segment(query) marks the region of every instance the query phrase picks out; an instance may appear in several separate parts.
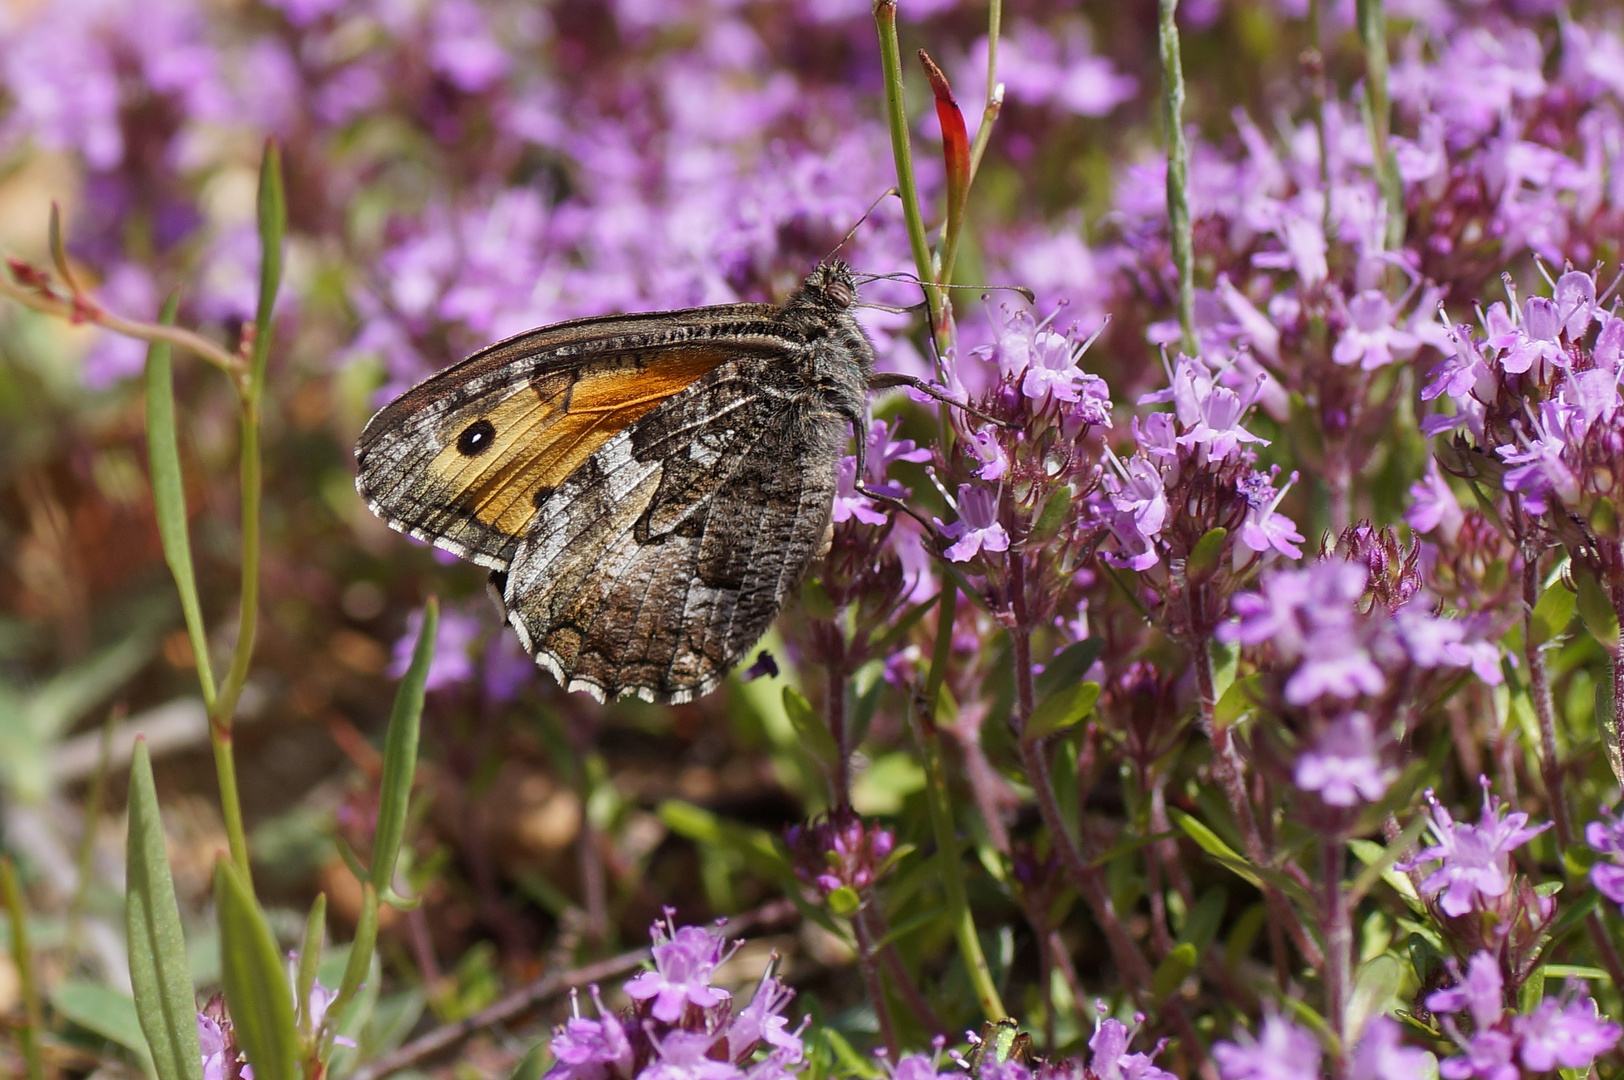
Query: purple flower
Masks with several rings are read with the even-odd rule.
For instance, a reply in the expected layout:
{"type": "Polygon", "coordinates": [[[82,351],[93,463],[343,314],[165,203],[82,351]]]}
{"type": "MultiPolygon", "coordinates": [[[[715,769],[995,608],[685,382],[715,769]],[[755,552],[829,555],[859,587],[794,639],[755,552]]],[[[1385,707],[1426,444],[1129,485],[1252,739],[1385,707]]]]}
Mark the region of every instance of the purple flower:
{"type": "Polygon", "coordinates": [[[1008,469],[1009,460],[998,439],[996,431],[991,428],[981,428],[972,433],[965,443],[966,448],[979,464],[975,474],[982,480],[995,481],[1004,476],[1008,469]]]}
{"type": "Polygon", "coordinates": [[[574,1015],[554,1033],[549,1045],[557,1063],[546,1075],[548,1080],[604,1080],[608,1077],[629,1075],[633,1060],[633,1052],[625,1031],[619,1020],[604,1010],[596,986],[592,986],[591,992],[601,1018],[594,1020],[574,1015]]]}
{"type": "Polygon", "coordinates": [[[1256,392],[1244,400],[1233,390],[1218,384],[1201,361],[1180,355],[1176,361],[1169,389],[1141,395],[1140,403],[1171,401],[1183,433],[1177,437],[1177,445],[1201,447],[1207,460],[1220,461],[1238,452],[1242,444],[1252,443],[1268,445],[1268,441],[1245,430],[1241,425],[1242,418],[1252,405],[1256,392]]]}
{"type": "Polygon", "coordinates": [[[437,0],[431,18],[430,61],[433,68],[461,90],[471,93],[483,91],[506,73],[508,65],[507,55],[491,34],[483,10],[471,0],[437,0]]]}
{"type": "Polygon", "coordinates": [[[1616,1046],[1624,1030],[1619,1024],[1599,1016],[1595,1000],[1571,992],[1565,1000],[1554,997],[1545,997],[1531,1014],[1517,1017],[1513,1026],[1522,1039],[1521,1056],[1524,1066],[1535,1071],[1548,1071],[1556,1068],[1589,1070],[1597,1057],[1609,1052],[1616,1046]]]}
{"type": "Polygon", "coordinates": [[[1569,409],[1554,400],[1541,403],[1539,418],[1531,423],[1532,437],[1525,433],[1521,435],[1521,449],[1513,445],[1495,447],[1507,465],[1517,466],[1506,471],[1503,482],[1506,490],[1522,492],[1530,508],[1537,514],[1546,510],[1545,496],[1554,493],[1564,504],[1571,505],[1578,501],[1579,480],[1563,458],[1567,445],[1567,424],[1569,409]]]}
{"type": "Polygon", "coordinates": [[[1096,1029],[1088,1044],[1091,1051],[1088,1072],[1097,1080],[1178,1080],[1175,1075],[1154,1065],[1154,1060],[1161,1047],[1149,1055],[1141,1052],[1128,1053],[1128,1048],[1135,1032],[1114,1018],[1107,1018],[1098,1022],[1096,1029]]]}
{"type": "Polygon", "coordinates": [[[1078,342],[1074,328],[1063,334],[1048,327],[1053,315],[1039,324],[1026,309],[1006,310],[1001,325],[995,328],[993,344],[972,348],[969,355],[996,362],[1001,379],[1018,386],[1022,395],[1040,409],[1051,401],[1072,403],[1076,423],[1109,426],[1109,393],[1102,378],[1082,371],[1077,362],[1091,340],[1078,342]]]}
{"type": "Polygon", "coordinates": [[[1399,1024],[1385,1015],[1378,1015],[1370,1020],[1354,1051],[1347,1080],[1398,1080],[1423,1076],[1431,1056],[1424,1050],[1403,1046],[1400,1041],[1401,1028],[1399,1024]]]}
{"type": "Polygon", "coordinates": [[[1460,1040],[1465,1053],[1444,1060],[1439,1067],[1439,1074],[1446,1080],[1469,1080],[1476,1077],[1485,1080],[1520,1080],[1521,1074],[1514,1063],[1515,1039],[1498,1029],[1476,1031],[1469,1040],[1460,1040]]]}
{"type": "Polygon", "coordinates": [[[1503,980],[1498,961],[1488,951],[1481,951],[1471,956],[1465,976],[1458,979],[1455,985],[1429,994],[1424,1002],[1431,1012],[1452,1014],[1464,1011],[1469,1012],[1477,1028],[1486,1029],[1498,1023],[1504,1013],[1503,980]]]}
{"type": "MultiPolygon", "coordinates": [[[[1067,32],[1059,34],[1021,20],[1007,29],[1000,43],[999,73],[1012,99],[1035,105],[1052,105],[1078,115],[1097,117],[1106,115],[1137,93],[1137,81],[1132,77],[1118,73],[1111,60],[1093,53],[1087,37],[1078,23],[1069,23],[1067,32]]],[[[964,72],[954,85],[962,83],[965,100],[985,99],[988,41],[983,37],[971,48],[964,72]]]]}
{"type": "Polygon", "coordinates": [[[1490,338],[1489,345],[1505,350],[1499,364],[1507,374],[1520,374],[1528,371],[1537,362],[1556,364],[1565,356],[1557,339],[1562,330],[1562,320],[1556,303],[1552,300],[1536,296],[1528,299],[1525,303],[1521,324],[1511,331],[1490,338]]]}
{"type": "Polygon", "coordinates": [[[1413,501],[1405,513],[1405,520],[1416,533],[1426,533],[1438,529],[1440,538],[1446,542],[1453,542],[1464,520],[1464,513],[1451,488],[1445,480],[1434,459],[1429,458],[1427,472],[1421,480],[1411,485],[1409,493],[1413,501]]]}
{"type": "Polygon", "coordinates": [[[940,1072],[938,1057],[916,1053],[902,1056],[891,1070],[892,1080],[962,1080],[963,1072],[940,1072]]]}
{"type": "Polygon", "coordinates": [[[710,979],[728,951],[725,942],[703,927],[691,926],[673,929],[669,912],[664,923],[656,922],[652,928],[655,969],[638,975],[626,984],[625,993],[638,1002],[653,1001],[649,1009],[653,1017],[667,1023],[676,1023],[681,1020],[686,1005],[707,1010],[730,998],[729,992],[710,986],[710,979]]]}
{"type": "Polygon", "coordinates": [[[1270,1014],[1265,1018],[1261,1031],[1255,1039],[1248,1033],[1242,1031],[1239,1042],[1220,1041],[1213,1046],[1213,1055],[1217,1062],[1222,1080],[1319,1080],[1319,1066],[1322,1054],[1321,1047],[1312,1034],[1276,1014],[1270,1014]]]}
{"type": "Polygon", "coordinates": [[[1429,788],[1425,794],[1431,806],[1432,820],[1430,827],[1436,843],[1418,853],[1406,869],[1435,861],[1439,864],[1420,885],[1421,891],[1437,897],[1440,910],[1451,916],[1464,916],[1484,899],[1491,900],[1506,894],[1511,882],[1510,852],[1551,826],[1549,822],[1534,828],[1527,827],[1528,815],[1522,811],[1506,814],[1504,804],[1489,794],[1487,778],[1483,778],[1483,810],[1478,824],[1456,823],[1429,788]]]}
{"type": "Polygon", "coordinates": [[[1372,695],[1382,693],[1387,681],[1367,649],[1354,634],[1336,627],[1317,630],[1305,643],[1299,665],[1285,684],[1285,698],[1294,705],[1306,705],[1327,695],[1350,701],[1361,693],[1372,695]]]}
{"type": "Polygon", "coordinates": [[[717,1044],[719,1036],[704,1031],[676,1030],[657,1038],[650,1037],[657,1058],[638,1074],[638,1080],[732,1080],[743,1077],[744,1073],[730,1061],[718,1061],[711,1056],[712,1047],[717,1044]]]}
{"type": "Polygon", "coordinates": [[[786,1030],[788,1021],[781,1013],[796,993],[776,978],[770,962],[749,1005],[734,1015],[726,1034],[729,1059],[740,1062],[759,1045],[765,1044],[775,1061],[782,1065],[798,1063],[803,1055],[803,1041],[796,1033],[786,1030]]]}
{"type": "Polygon", "coordinates": [[[253,1071],[240,1054],[229,1018],[225,1016],[222,999],[217,1009],[211,1008],[219,1013],[219,1019],[205,1011],[196,1014],[204,1080],[253,1080],[253,1071]]]}
{"type": "MultiPolygon", "coordinates": [[[[1239,534],[1242,545],[1255,552],[1265,553],[1272,549],[1290,558],[1297,559],[1302,558],[1302,551],[1298,546],[1305,538],[1297,532],[1293,521],[1276,510],[1292,484],[1288,483],[1277,492],[1262,473],[1253,473],[1249,480],[1243,480],[1239,485],[1249,504],[1247,514],[1239,534]]],[[[1293,473],[1291,482],[1295,482],[1297,474],[1293,473]]]]}
{"type": "Polygon", "coordinates": [[[1393,303],[1382,290],[1372,289],[1360,293],[1348,302],[1348,326],[1332,351],[1335,363],[1346,365],[1358,363],[1362,370],[1372,370],[1412,356],[1420,343],[1417,334],[1394,326],[1398,313],[1393,303]]]}
{"type": "MultiPolygon", "coordinates": [[[[899,483],[886,479],[890,464],[896,461],[921,462],[931,460],[931,450],[917,447],[912,440],[892,440],[898,423],[876,420],[871,423],[867,453],[868,475],[864,486],[868,489],[894,498],[902,498],[908,494],[908,489],[899,483]]],[[[857,491],[855,455],[844,457],[837,467],[837,485],[831,520],[837,523],[853,519],[869,525],[883,525],[889,518],[875,506],[873,500],[857,491]]]]}
{"type": "Polygon", "coordinates": [[[799,878],[815,885],[825,897],[843,887],[863,894],[871,887],[895,848],[895,835],[879,823],[865,825],[863,819],[850,812],[838,812],[803,825],[792,826],[786,831],[785,840],[794,858],[795,873],[799,878]]]}
{"type": "Polygon", "coordinates": [[[1603,896],[1624,908],[1624,843],[1624,814],[1614,816],[1603,812],[1602,817],[1586,825],[1585,836],[1588,845],[1611,860],[1598,860],[1590,869],[1589,876],[1592,883],[1603,896]]]}
{"type": "Polygon", "coordinates": [[[1394,770],[1384,767],[1377,752],[1372,723],[1368,714],[1354,710],[1338,718],[1323,732],[1313,748],[1299,755],[1293,779],[1299,788],[1317,793],[1327,805],[1349,807],[1361,801],[1373,802],[1383,797],[1394,776],[1394,770]]]}
{"type": "Polygon", "coordinates": [[[959,520],[949,524],[935,520],[944,536],[957,541],[945,550],[946,557],[952,562],[967,562],[983,551],[990,553],[1007,551],[1009,544],[1009,537],[1003,526],[997,521],[998,491],[992,489],[961,484],[958,489],[958,501],[959,520]]]}

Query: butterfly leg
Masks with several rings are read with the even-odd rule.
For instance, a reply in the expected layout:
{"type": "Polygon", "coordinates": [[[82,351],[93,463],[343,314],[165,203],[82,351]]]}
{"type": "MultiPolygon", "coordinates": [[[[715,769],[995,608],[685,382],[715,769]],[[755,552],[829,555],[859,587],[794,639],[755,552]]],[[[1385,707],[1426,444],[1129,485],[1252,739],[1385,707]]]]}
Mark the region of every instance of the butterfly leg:
{"type": "Polygon", "coordinates": [[[915,390],[939,402],[959,409],[971,415],[1000,427],[1015,428],[1020,425],[1012,422],[1000,420],[966,403],[947,396],[942,390],[914,376],[890,372],[881,372],[873,374],[868,383],[869,390],[879,390],[903,387],[915,390]]]}
{"type": "MultiPolygon", "coordinates": [[[[935,526],[900,499],[870,488],[865,484],[867,461],[868,437],[872,424],[871,411],[866,397],[862,404],[860,415],[848,417],[852,424],[854,437],[855,455],[854,492],[872,500],[889,505],[907,514],[918,522],[929,536],[935,526]]],[[[888,385],[904,385],[902,382],[888,385]]],[[[871,379],[871,388],[875,385],[871,379]]],[[[899,376],[885,376],[892,378],[899,376]]]]}

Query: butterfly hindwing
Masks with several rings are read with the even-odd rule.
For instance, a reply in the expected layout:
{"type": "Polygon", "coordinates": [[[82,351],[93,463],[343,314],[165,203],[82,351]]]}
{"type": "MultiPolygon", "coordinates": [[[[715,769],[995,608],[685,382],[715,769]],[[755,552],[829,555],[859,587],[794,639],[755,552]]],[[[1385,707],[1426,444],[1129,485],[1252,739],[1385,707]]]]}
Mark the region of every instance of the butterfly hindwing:
{"type": "Polygon", "coordinates": [[[849,422],[773,381],[771,366],[752,358],[725,363],[687,392],[662,404],[627,432],[610,440],[554,493],[558,509],[538,515],[525,542],[516,550],[504,590],[510,618],[533,654],[568,687],[610,698],[628,692],[656,701],[683,701],[711,690],[770,624],[803,572],[824,532],[849,422]]]}

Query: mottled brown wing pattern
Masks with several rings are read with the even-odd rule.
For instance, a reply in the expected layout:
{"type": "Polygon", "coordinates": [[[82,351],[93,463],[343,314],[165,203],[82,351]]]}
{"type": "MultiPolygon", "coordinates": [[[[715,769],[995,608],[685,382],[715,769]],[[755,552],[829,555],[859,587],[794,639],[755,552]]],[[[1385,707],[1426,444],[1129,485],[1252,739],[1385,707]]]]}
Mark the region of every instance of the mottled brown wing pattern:
{"type": "Polygon", "coordinates": [[[373,510],[395,528],[491,568],[509,618],[528,650],[567,687],[604,699],[629,694],[660,702],[683,702],[711,691],[770,625],[817,551],[828,527],[838,462],[851,430],[865,431],[873,348],[851,314],[857,288],[848,267],[832,261],[818,266],[782,306],[746,304],[580,320],[534,331],[490,347],[416,386],[376,414],[358,441],[358,489],[373,510]]]}
{"type": "Polygon", "coordinates": [[[506,569],[535,512],[536,501],[564,480],[613,436],[735,354],[772,352],[771,308],[760,305],[732,305],[683,313],[692,319],[633,317],[585,320],[525,334],[493,346],[430,378],[375,415],[358,442],[358,488],[370,507],[392,527],[496,570],[506,569]]]}
{"type": "Polygon", "coordinates": [[[681,395],[662,403],[633,428],[610,439],[552,494],[516,551],[503,588],[510,620],[537,661],[568,687],[604,699],[631,693],[650,701],[682,702],[711,691],[770,625],[807,566],[825,530],[835,486],[835,470],[849,430],[848,420],[774,375],[773,366],[755,358],[727,362],[681,395]]]}

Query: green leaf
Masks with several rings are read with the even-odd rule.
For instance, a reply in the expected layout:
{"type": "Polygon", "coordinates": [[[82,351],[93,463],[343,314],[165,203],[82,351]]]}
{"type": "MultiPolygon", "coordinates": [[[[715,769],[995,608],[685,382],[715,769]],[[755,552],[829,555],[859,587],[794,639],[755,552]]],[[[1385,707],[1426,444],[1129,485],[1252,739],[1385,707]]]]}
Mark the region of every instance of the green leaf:
{"type": "Polygon", "coordinates": [[[1606,589],[1586,565],[1576,561],[1571,564],[1571,576],[1577,590],[1576,605],[1582,621],[1589,633],[1609,652],[1616,651],[1620,640],[1620,622],[1606,589]]]}
{"type": "Polygon", "coordinates": [[[1035,681],[1036,694],[1041,699],[1049,696],[1059,689],[1082,680],[1087,671],[1103,652],[1105,641],[1099,638],[1089,638],[1071,644],[1051,658],[1035,681]]]}
{"type": "Polygon", "coordinates": [[[1373,871],[1400,895],[1412,909],[1419,913],[1425,913],[1426,907],[1408,876],[1391,868],[1405,848],[1399,848],[1396,856],[1389,850],[1397,845],[1391,845],[1386,849],[1372,841],[1361,839],[1350,839],[1349,848],[1367,867],[1355,880],[1350,891],[1350,898],[1364,895],[1374,882],[1366,876],[1373,871]],[[1392,861],[1386,861],[1389,855],[1393,855],[1392,861]]]}
{"type": "Polygon", "coordinates": [[[831,912],[839,916],[848,918],[855,914],[861,905],[861,899],[855,890],[847,886],[840,886],[832,891],[827,897],[826,902],[831,912]]]}
{"type": "MultiPolygon", "coordinates": [[[[57,987],[51,994],[52,1006],[61,1014],[77,1025],[95,1033],[133,1052],[148,1075],[156,1075],[156,1064],[151,1057],[135,1002],[128,996],[107,986],[83,980],[69,980],[57,987]]],[[[194,1014],[191,1019],[195,1042],[196,1020],[194,1014]]],[[[201,1076],[200,1054],[196,1068],[201,1076]]]]}
{"type": "Polygon", "coordinates": [[[385,740],[378,816],[370,872],[371,881],[381,898],[387,900],[394,895],[391,887],[400,847],[403,841],[415,771],[421,719],[428,674],[434,655],[439,611],[437,598],[430,596],[424,607],[422,624],[409,666],[398,687],[385,740]]]}
{"type": "Polygon", "coordinates": [[[255,323],[256,333],[253,352],[252,384],[256,394],[263,383],[265,363],[269,348],[275,302],[282,274],[283,244],[287,220],[280,151],[275,139],[267,139],[262,159],[257,200],[257,221],[261,252],[259,289],[255,323]]]}
{"type": "Polygon", "coordinates": [[[1297,881],[1275,869],[1254,864],[1236,852],[1206,825],[1180,810],[1171,807],[1169,811],[1175,824],[1213,858],[1238,876],[1262,890],[1267,883],[1306,906],[1312,906],[1313,902],[1297,881]]]}
{"type": "Polygon", "coordinates": [[[196,1025],[196,1007],[182,927],[167,856],[148,750],[144,739],[138,739],[133,755],[128,803],[126,924],[131,978],[138,1021],[160,1080],[202,1080],[201,1056],[196,1025]]]}
{"type": "Polygon", "coordinates": [[[1186,577],[1193,584],[1201,584],[1211,579],[1218,569],[1228,535],[1227,528],[1219,526],[1208,530],[1199,540],[1188,556],[1186,562],[1186,577]]]}
{"type": "Polygon", "coordinates": [[[1150,844],[1180,835],[1174,832],[1170,832],[1133,836],[1119,842],[1098,855],[1088,863],[1092,867],[1102,867],[1119,858],[1150,844]]]}
{"type": "Polygon", "coordinates": [[[310,1001],[317,977],[317,969],[321,954],[325,932],[327,902],[325,893],[318,893],[307,916],[304,934],[298,956],[298,964],[294,989],[294,997],[301,1035],[308,1039],[313,1033],[313,1024],[309,1009],[305,1005],[310,1001]]]}
{"type": "Polygon", "coordinates": [[[1068,487],[1061,487],[1047,499],[1034,522],[1027,538],[1027,544],[1040,545],[1046,543],[1057,535],[1071,506],[1072,500],[1072,493],[1068,487]]]}
{"type": "Polygon", "coordinates": [[[1559,577],[1547,587],[1537,602],[1532,613],[1533,645],[1537,646],[1550,641],[1565,631],[1573,615],[1577,597],[1559,577]]]}
{"type": "Polygon", "coordinates": [[[543,1040],[533,1045],[520,1060],[510,1075],[509,1080],[540,1080],[550,1056],[549,1041],[543,1040]]]}
{"type": "Polygon", "coordinates": [[[835,606],[819,579],[808,576],[803,583],[800,592],[801,604],[807,615],[815,619],[830,620],[834,618],[835,606]]]}
{"type": "Polygon", "coordinates": [[[729,850],[737,854],[754,871],[789,884],[795,882],[794,871],[773,834],[764,829],[739,824],[728,820],[704,808],[680,800],[673,799],[660,802],[656,812],[662,822],[673,832],[692,841],[698,846],[729,850]]]}
{"type": "Polygon", "coordinates": [[[1385,954],[1374,957],[1360,968],[1346,1006],[1345,1027],[1350,1044],[1355,1044],[1370,1019],[1388,1011],[1396,1001],[1404,979],[1404,965],[1395,957],[1385,954]]]}
{"type": "Polygon", "coordinates": [[[1177,990],[1194,970],[1198,959],[1197,950],[1193,944],[1186,942],[1176,946],[1158,966],[1153,976],[1151,991],[1153,1000],[1162,1001],[1177,990]]]}
{"type": "Polygon", "coordinates": [[[1386,881],[1418,910],[1425,910],[1409,876],[1392,869],[1404,856],[1420,836],[1430,819],[1427,814],[1418,814],[1393,841],[1383,847],[1369,840],[1357,839],[1350,841],[1350,848],[1365,866],[1351,884],[1348,894],[1348,904],[1355,905],[1361,901],[1378,878],[1386,881]]]}
{"type": "Polygon", "coordinates": [[[894,944],[904,939],[916,931],[934,923],[944,920],[948,914],[947,907],[939,907],[914,916],[890,928],[888,932],[874,943],[874,950],[878,951],[888,945],[894,944]]]}
{"type": "Polygon", "coordinates": [[[1617,721],[1612,680],[1603,680],[1596,685],[1594,693],[1594,714],[1599,737],[1604,747],[1610,767],[1618,783],[1624,786],[1624,745],[1617,721]]]}
{"type": "Polygon", "coordinates": [[[1056,691],[1036,706],[1021,735],[1025,742],[1035,742],[1065,730],[1080,722],[1092,713],[1101,693],[1099,683],[1083,682],[1056,691]]]}
{"type": "Polygon", "coordinates": [[[342,1020],[349,1005],[359,991],[372,965],[378,925],[379,903],[376,890],[370,881],[362,878],[362,901],[359,919],[336,995],[330,1004],[322,1026],[330,1033],[342,1020]]]}
{"type": "Polygon", "coordinates": [[[1240,653],[1238,644],[1220,642],[1215,639],[1209,644],[1209,652],[1213,673],[1213,691],[1215,700],[1222,700],[1236,681],[1240,653]]]}
{"type": "Polygon", "coordinates": [[[827,768],[833,770],[839,762],[840,752],[832,734],[822,718],[818,716],[805,696],[791,686],[785,686],[782,691],[783,701],[786,713],[808,751],[827,768]]]}
{"type": "Polygon", "coordinates": [[[1572,978],[1596,980],[1601,980],[1610,978],[1607,972],[1602,969],[1593,966],[1569,964],[1548,964],[1543,966],[1541,970],[1546,978],[1572,978]]]}
{"type": "MultiPolygon", "coordinates": [[[[212,710],[216,689],[209,656],[207,633],[201,610],[190,544],[183,476],[179,457],[170,346],[167,342],[152,342],[148,348],[145,373],[146,425],[149,465],[156,521],[165,558],[177,588],[202,693],[206,707],[212,710]]],[[[170,293],[158,318],[160,324],[173,325],[179,293],[170,293]]]]}
{"type": "Polygon", "coordinates": [[[1203,893],[1195,907],[1189,914],[1179,935],[1179,941],[1194,946],[1198,956],[1204,953],[1214,939],[1221,925],[1227,902],[1227,895],[1224,889],[1214,886],[1203,893]]]}
{"type": "Polygon", "coordinates": [[[1205,824],[1177,808],[1170,808],[1169,812],[1175,824],[1205,851],[1217,857],[1234,860],[1241,860],[1241,856],[1205,824]]]}
{"type": "Polygon", "coordinates": [[[215,862],[214,889],[221,937],[222,987],[238,1039],[258,1080],[298,1080],[300,1048],[295,1022],[292,994],[282,956],[258,904],[244,880],[229,860],[223,857],[215,862]]]}
{"type": "Polygon", "coordinates": [[[1259,699],[1262,678],[1261,673],[1254,672],[1233,681],[1217,700],[1214,711],[1214,725],[1222,729],[1238,722],[1250,712],[1259,699]]]}

